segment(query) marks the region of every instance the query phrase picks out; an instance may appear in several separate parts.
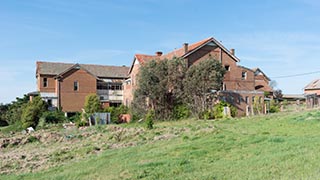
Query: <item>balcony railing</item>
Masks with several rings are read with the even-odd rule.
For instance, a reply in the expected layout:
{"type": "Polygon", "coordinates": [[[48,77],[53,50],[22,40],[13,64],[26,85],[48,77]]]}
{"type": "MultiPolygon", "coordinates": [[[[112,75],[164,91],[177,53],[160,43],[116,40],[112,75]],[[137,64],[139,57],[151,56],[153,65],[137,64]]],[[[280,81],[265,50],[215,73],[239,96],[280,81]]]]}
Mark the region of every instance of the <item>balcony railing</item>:
{"type": "Polygon", "coordinates": [[[97,95],[101,97],[101,101],[122,101],[123,97],[123,91],[121,90],[97,90],[97,95]]]}

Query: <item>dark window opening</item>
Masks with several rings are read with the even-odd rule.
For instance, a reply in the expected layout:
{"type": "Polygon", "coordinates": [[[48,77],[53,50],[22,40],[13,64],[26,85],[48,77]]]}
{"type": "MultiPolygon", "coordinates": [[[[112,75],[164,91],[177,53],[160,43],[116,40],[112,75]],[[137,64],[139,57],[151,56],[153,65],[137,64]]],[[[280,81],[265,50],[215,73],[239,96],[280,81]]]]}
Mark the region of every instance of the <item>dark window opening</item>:
{"type": "Polygon", "coordinates": [[[225,67],[226,71],[230,71],[230,66],[229,65],[225,65],[225,67]]]}
{"type": "Polygon", "coordinates": [[[47,87],[48,85],[48,79],[47,78],[43,78],[43,87],[47,87]]]}
{"type": "Polygon", "coordinates": [[[78,81],[74,81],[74,91],[78,91],[79,89],[79,85],[78,81]]]}
{"type": "Polygon", "coordinates": [[[247,73],[248,72],[244,71],[242,73],[242,80],[245,80],[247,77],[247,73]]]}
{"type": "Polygon", "coordinates": [[[123,88],[123,87],[122,83],[110,83],[110,82],[108,83],[100,81],[98,81],[97,84],[97,89],[100,90],[122,90],[123,88]]]}
{"type": "Polygon", "coordinates": [[[110,103],[109,106],[112,107],[117,107],[121,106],[121,103],[110,103]]]}

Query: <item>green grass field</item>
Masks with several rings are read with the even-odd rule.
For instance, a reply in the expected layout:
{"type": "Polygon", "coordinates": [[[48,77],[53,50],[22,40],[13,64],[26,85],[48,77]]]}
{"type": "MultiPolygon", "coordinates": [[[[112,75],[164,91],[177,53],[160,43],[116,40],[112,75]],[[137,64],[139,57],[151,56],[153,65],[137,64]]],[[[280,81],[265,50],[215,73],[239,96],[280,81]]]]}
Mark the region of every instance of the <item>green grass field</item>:
{"type": "MultiPolygon", "coordinates": [[[[147,131],[143,136],[145,141],[134,146],[112,149],[107,149],[96,155],[91,155],[81,160],[69,162],[44,170],[22,174],[14,174],[0,175],[0,179],[127,179],[229,179],[319,179],[320,175],[320,111],[310,111],[301,113],[284,113],[255,117],[215,121],[187,120],[172,122],[160,122],[155,124],[155,129],[147,131]]],[[[138,128],[138,124],[120,125],[125,128],[138,128]]]]}

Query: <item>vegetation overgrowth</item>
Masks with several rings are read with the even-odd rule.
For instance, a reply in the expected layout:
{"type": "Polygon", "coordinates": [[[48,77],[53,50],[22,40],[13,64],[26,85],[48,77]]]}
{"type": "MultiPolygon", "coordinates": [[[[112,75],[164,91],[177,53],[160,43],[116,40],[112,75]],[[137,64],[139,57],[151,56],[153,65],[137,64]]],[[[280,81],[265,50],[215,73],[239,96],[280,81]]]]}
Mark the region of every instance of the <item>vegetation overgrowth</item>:
{"type": "MultiPolygon", "coordinates": [[[[1,149],[0,179],[316,179],[320,176],[319,171],[320,156],[318,152],[320,145],[320,113],[317,109],[312,111],[279,113],[263,116],[229,119],[213,120],[198,120],[194,119],[175,121],[154,121],[153,129],[146,129],[145,124],[138,123],[92,127],[85,129],[63,130],[56,128],[54,132],[62,134],[62,140],[45,142],[35,134],[29,140],[30,142],[23,145],[12,145],[1,149]],[[47,157],[47,159],[41,159],[40,167],[31,164],[41,157],[47,157]],[[38,156],[32,157],[35,148],[38,156]]],[[[2,134],[0,138],[9,138],[9,135],[2,134]]],[[[43,130],[42,134],[48,133],[50,130],[43,130]]]]}

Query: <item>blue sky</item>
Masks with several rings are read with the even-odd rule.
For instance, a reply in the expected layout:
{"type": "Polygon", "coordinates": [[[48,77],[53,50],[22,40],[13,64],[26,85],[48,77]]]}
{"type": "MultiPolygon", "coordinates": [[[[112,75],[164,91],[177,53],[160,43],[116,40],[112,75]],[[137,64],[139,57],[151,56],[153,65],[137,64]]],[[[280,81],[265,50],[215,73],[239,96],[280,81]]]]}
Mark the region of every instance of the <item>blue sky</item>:
{"type": "Polygon", "coordinates": [[[208,37],[213,37],[220,41],[228,48],[236,48],[236,54],[241,60],[240,64],[251,68],[259,67],[270,77],[277,82],[277,88],[282,89],[284,93],[303,93],[302,88],[312,80],[320,77],[320,73],[290,78],[272,78],[280,76],[320,71],[320,0],[267,0],[263,1],[251,0],[230,0],[226,1],[210,0],[197,1],[187,0],[136,0],[119,0],[115,1],[101,0],[2,0],[0,4],[0,103],[9,103],[24,94],[36,90],[35,67],[36,61],[68,62],[113,65],[125,65],[129,66],[135,53],[141,53],[152,54],[156,51],[168,52],[176,48],[180,48],[184,42],[192,43],[208,37]]]}

